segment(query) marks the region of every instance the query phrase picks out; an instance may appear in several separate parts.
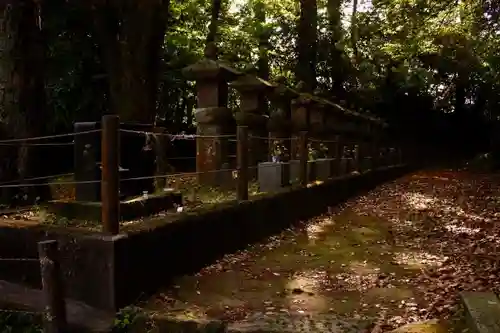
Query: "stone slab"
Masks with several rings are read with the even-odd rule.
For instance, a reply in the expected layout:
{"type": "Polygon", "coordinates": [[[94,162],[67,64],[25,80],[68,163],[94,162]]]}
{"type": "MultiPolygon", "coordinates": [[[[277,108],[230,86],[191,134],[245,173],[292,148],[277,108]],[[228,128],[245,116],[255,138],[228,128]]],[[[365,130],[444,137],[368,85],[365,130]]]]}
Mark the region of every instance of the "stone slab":
{"type": "MultiPolygon", "coordinates": [[[[162,211],[170,209],[177,205],[182,205],[182,195],[178,192],[165,191],[160,193],[152,194],[145,196],[140,196],[120,201],[120,219],[124,221],[146,216],[153,215],[162,211]]],[[[76,219],[94,221],[101,221],[102,209],[102,202],[83,202],[59,200],[49,201],[47,207],[49,211],[59,216],[65,217],[69,219],[76,219]]]]}
{"type": "MultiPolygon", "coordinates": [[[[300,182],[300,160],[292,160],[288,163],[290,163],[290,183],[294,184],[300,182]]],[[[314,161],[308,161],[308,178],[309,180],[313,180],[314,176],[313,178],[314,161]]]]}
{"type": "Polygon", "coordinates": [[[315,176],[316,180],[322,181],[326,181],[327,180],[331,177],[332,173],[332,171],[333,159],[329,159],[325,158],[323,159],[317,159],[315,162],[315,176]]]}
{"type": "Polygon", "coordinates": [[[348,158],[341,158],[339,165],[338,176],[342,176],[347,174],[348,172],[349,164],[350,162],[348,158]]]}
{"type": "Polygon", "coordinates": [[[475,333],[495,333],[500,332],[500,301],[494,292],[463,292],[459,295],[464,306],[466,319],[469,328],[475,333]]]}
{"type": "Polygon", "coordinates": [[[283,163],[275,162],[263,162],[258,164],[258,178],[259,190],[262,192],[274,192],[282,188],[283,163]]]}

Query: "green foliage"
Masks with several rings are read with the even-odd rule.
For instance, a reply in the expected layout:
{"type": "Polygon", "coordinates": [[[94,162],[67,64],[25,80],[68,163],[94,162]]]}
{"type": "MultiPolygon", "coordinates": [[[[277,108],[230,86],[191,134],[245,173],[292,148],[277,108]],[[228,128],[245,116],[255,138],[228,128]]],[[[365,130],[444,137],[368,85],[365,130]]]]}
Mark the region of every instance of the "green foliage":
{"type": "Polygon", "coordinates": [[[35,319],[32,314],[24,313],[19,312],[19,313],[0,312],[0,332],[5,333],[41,333],[43,332],[37,321],[35,319]]]}
{"type": "MultiPolygon", "coordinates": [[[[437,112],[447,113],[463,110],[476,119],[497,119],[500,102],[500,56],[500,44],[498,40],[496,19],[500,12],[500,4],[491,1],[407,0],[374,0],[368,9],[359,9],[356,15],[358,34],[356,45],[360,55],[354,59],[350,22],[351,10],[341,10],[353,4],[350,0],[318,0],[318,39],[317,70],[319,93],[344,105],[362,111],[371,111],[390,119],[408,119],[413,112],[424,125],[435,121],[437,112]]],[[[74,119],[96,119],[108,109],[108,81],[99,43],[92,23],[94,18],[89,6],[77,1],[56,0],[46,5],[45,26],[48,44],[47,83],[52,128],[69,127],[74,119]]],[[[269,36],[267,47],[271,79],[282,76],[288,79],[287,84],[295,85],[297,26],[300,2],[290,0],[272,0],[261,2],[257,0],[223,1],[217,39],[220,59],[239,69],[256,63],[263,50],[259,48],[259,36],[269,36]],[[259,22],[255,17],[256,4],[262,4],[265,12],[266,22],[259,22]]],[[[182,76],[181,69],[195,62],[202,57],[210,18],[211,0],[172,0],[160,67],[160,82],[157,94],[157,117],[164,120],[171,131],[189,131],[193,129],[193,114],[196,103],[194,85],[182,76]]],[[[238,108],[237,98],[232,94],[229,107],[238,108]]]]}

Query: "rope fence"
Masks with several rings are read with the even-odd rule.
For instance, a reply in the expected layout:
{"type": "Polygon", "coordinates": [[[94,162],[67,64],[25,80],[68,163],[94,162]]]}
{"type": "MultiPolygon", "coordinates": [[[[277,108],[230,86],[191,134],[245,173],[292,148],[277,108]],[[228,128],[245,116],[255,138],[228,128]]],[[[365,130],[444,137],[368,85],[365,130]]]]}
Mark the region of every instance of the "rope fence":
{"type": "MultiPolygon", "coordinates": [[[[84,135],[94,133],[98,133],[102,131],[99,129],[95,129],[97,130],[93,130],[77,132],[61,134],[57,134],[53,135],[36,137],[20,138],[4,140],[0,140],[0,145],[7,144],[18,143],[22,144],[30,141],[34,141],[51,139],[55,138],[72,137],[80,135],[84,135]]],[[[54,144],[58,144],[60,143],[56,143],[54,144]]]]}
{"type": "Polygon", "coordinates": [[[198,138],[214,139],[221,138],[233,138],[237,135],[230,134],[224,135],[208,135],[186,134],[178,134],[162,133],[147,131],[130,130],[126,129],[120,129],[120,132],[140,135],[147,136],[147,135],[151,136],[168,137],[171,141],[180,140],[194,140],[198,138]]]}
{"type": "Polygon", "coordinates": [[[101,174],[100,179],[78,178],[75,172],[0,183],[0,188],[20,188],[42,186],[75,186],[87,184],[99,184],[102,210],[102,226],[104,232],[114,234],[119,233],[120,184],[133,181],[156,180],[156,188],[165,189],[167,180],[197,176],[200,184],[203,175],[222,173],[230,174],[221,179],[234,182],[237,200],[248,200],[249,192],[249,183],[255,182],[266,169],[280,167],[279,171],[287,180],[281,186],[288,186],[292,181],[297,181],[303,186],[307,186],[311,180],[310,171],[311,163],[329,163],[328,179],[354,172],[363,172],[401,163],[401,151],[372,140],[351,140],[336,134],[332,140],[320,137],[310,137],[306,130],[286,136],[272,133],[268,136],[253,135],[246,126],[238,126],[236,134],[210,135],[184,134],[174,134],[159,132],[121,129],[118,116],[108,115],[103,117],[100,129],[48,136],[0,141],[0,145],[19,143],[24,144],[48,139],[96,133],[101,133],[101,162],[91,161],[90,168],[99,168],[101,174]],[[120,164],[120,136],[124,133],[145,136],[151,135],[160,138],[168,138],[171,142],[175,140],[185,140],[208,139],[206,150],[199,149],[196,156],[180,156],[168,157],[168,150],[163,140],[153,141],[156,158],[156,169],[155,174],[140,175],[132,173],[126,176],[130,170],[122,168],[120,164]],[[197,161],[197,168],[196,172],[169,172],[168,161],[197,161]],[[229,145],[221,144],[225,142],[235,142],[236,155],[229,145]],[[73,176],[77,178],[72,180],[55,180],[55,178],[73,176]],[[203,163],[212,160],[208,165],[203,163]]]}
{"type": "Polygon", "coordinates": [[[66,305],[64,297],[64,293],[62,273],[59,260],[59,246],[57,240],[47,240],[38,243],[38,252],[39,258],[0,258],[0,265],[5,262],[39,262],[42,285],[43,309],[38,311],[11,309],[0,309],[0,313],[12,314],[37,315],[42,315],[44,333],[63,333],[68,332],[67,316],[66,311],[66,305]]]}

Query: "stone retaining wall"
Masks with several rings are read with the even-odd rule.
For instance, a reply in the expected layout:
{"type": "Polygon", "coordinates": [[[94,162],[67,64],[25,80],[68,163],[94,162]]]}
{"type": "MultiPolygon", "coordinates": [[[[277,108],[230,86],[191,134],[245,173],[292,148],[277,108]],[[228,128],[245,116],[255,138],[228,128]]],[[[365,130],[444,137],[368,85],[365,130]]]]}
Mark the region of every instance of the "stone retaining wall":
{"type": "MultiPolygon", "coordinates": [[[[224,204],[209,210],[179,215],[175,220],[150,222],[146,221],[141,228],[114,236],[108,236],[97,233],[86,233],[82,230],[72,230],[39,226],[14,228],[5,226],[0,227],[0,257],[37,258],[37,242],[46,239],[57,239],[60,243],[62,256],[61,261],[65,276],[67,295],[97,308],[107,310],[115,310],[136,301],[140,295],[153,292],[159,287],[168,283],[172,277],[196,271],[224,254],[243,248],[248,244],[280,231],[294,223],[325,212],[328,207],[362,191],[399,176],[408,171],[406,167],[398,166],[362,174],[343,177],[307,188],[287,188],[278,193],[239,203],[235,202],[224,204]]],[[[0,279],[40,288],[39,264],[35,261],[0,262],[0,279]]]]}

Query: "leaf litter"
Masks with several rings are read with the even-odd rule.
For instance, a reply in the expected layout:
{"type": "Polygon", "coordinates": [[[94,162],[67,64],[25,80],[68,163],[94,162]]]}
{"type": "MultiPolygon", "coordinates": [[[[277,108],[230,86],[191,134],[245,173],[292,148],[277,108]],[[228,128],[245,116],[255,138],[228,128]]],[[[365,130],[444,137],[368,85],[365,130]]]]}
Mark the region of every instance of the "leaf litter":
{"type": "Polygon", "coordinates": [[[500,174],[474,174],[461,171],[446,170],[419,172],[385,184],[362,196],[357,197],[340,206],[330,208],[328,213],[300,224],[247,249],[227,256],[193,275],[178,278],[173,286],[158,293],[141,305],[146,309],[183,317],[214,318],[230,321],[237,321],[257,313],[274,314],[333,314],[344,317],[362,319],[372,317],[379,317],[374,329],[383,332],[409,323],[432,319],[449,320],[458,311],[458,292],[463,291],[500,291],[500,256],[498,252],[500,241],[500,226],[496,221],[500,215],[500,174]]]}

